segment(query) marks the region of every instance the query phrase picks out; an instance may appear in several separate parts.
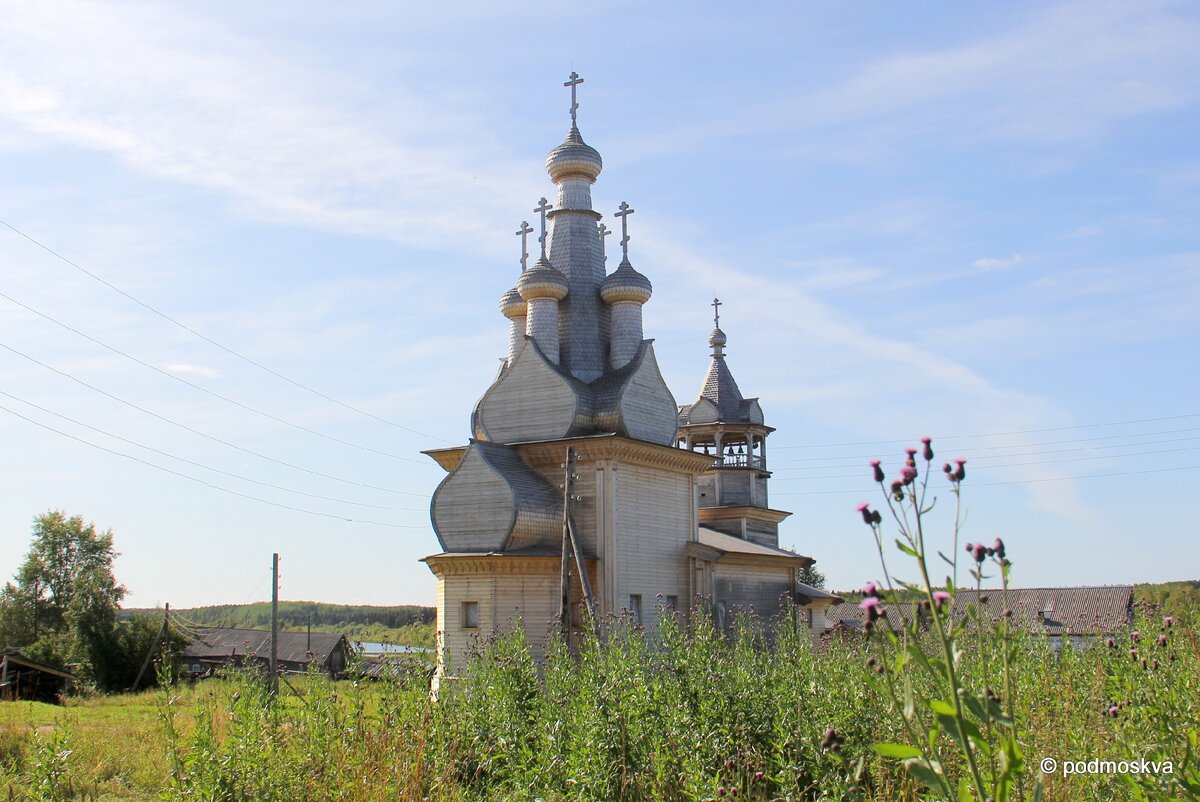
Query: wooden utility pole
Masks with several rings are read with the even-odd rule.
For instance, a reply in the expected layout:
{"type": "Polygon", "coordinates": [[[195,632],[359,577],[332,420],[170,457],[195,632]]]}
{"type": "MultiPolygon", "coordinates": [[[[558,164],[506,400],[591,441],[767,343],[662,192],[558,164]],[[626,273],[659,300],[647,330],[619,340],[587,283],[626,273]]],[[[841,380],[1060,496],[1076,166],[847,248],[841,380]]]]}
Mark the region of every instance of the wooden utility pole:
{"type": "Polygon", "coordinates": [[[590,581],[571,512],[575,500],[574,489],[577,454],[574,448],[568,447],[565,467],[563,513],[563,536],[561,554],[561,592],[559,616],[563,637],[569,645],[571,640],[570,612],[570,586],[571,564],[573,561],[580,580],[581,593],[590,620],[594,629],[597,623],[595,605],[590,581]]]}
{"type": "Polygon", "coordinates": [[[272,695],[278,695],[278,599],[279,581],[278,577],[279,561],[279,554],[274,552],[272,560],[272,589],[271,612],[271,640],[269,669],[270,673],[270,688],[272,695]]]}
{"type": "Polygon", "coordinates": [[[164,617],[160,630],[152,644],[148,653],[130,690],[135,692],[139,688],[144,675],[149,666],[155,652],[165,645],[168,629],[170,612],[169,603],[165,604],[164,617]]]}

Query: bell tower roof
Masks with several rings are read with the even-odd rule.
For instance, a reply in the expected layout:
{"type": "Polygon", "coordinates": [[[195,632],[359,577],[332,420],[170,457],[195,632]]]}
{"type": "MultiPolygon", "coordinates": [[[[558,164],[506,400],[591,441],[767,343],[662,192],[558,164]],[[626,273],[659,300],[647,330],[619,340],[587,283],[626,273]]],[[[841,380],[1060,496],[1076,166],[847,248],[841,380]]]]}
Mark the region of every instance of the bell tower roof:
{"type": "Polygon", "coordinates": [[[680,408],[680,425],[702,422],[762,424],[761,410],[755,398],[745,399],[727,363],[724,349],[728,341],[727,334],[719,327],[719,307],[723,304],[715,297],[711,305],[714,311],[714,327],[707,341],[713,352],[710,363],[696,400],[691,404],[680,408]]]}

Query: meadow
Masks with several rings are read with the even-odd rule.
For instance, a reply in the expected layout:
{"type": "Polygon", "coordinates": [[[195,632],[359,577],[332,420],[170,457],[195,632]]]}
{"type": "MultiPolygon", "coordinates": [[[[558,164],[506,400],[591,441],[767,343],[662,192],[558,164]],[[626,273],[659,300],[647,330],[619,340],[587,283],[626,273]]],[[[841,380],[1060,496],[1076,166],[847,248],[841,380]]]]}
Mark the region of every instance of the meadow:
{"type": "MultiPolygon", "coordinates": [[[[573,655],[556,643],[540,677],[520,631],[481,645],[454,692],[431,704],[424,672],[380,684],[301,678],[272,700],[259,677],[247,674],[138,694],[73,700],[64,707],[15,702],[0,706],[0,794],[11,800],[587,800],[806,799],[912,800],[933,798],[903,763],[874,745],[906,743],[906,718],[878,682],[876,667],[889,646],[883,637],[834,637],[815,652],[808,637],[785,629],[770,642],[749,616],[730,634],[668,616],[656,643],[620,620],[573,655]]],[[[1196,798],[1200,776],[1200,646],[1195,629],[1144,610],[1136,632],[1109,646],[1101,640],[1086,650],[1056,649],[1044,638],[1023,635],[1013,656],[1014,729],[1024,758],[1012,798],[1062,801],[1196,798]],[[1172,761],[1171,774],[1041,774],[1042,760],[1144,759],[1172,761]]],[[[982,683],[1000,642],[980,638],[965,651],[959,664],[965,686],[982,683]]],[[[942,732],[939,754],[948,777],[963,769],[950,734],[942,732]]],[[[998,773],[998,748],[981,770],[998,773]]],[[[984,736],[1000,744],[999,729],[984,736]]]]}

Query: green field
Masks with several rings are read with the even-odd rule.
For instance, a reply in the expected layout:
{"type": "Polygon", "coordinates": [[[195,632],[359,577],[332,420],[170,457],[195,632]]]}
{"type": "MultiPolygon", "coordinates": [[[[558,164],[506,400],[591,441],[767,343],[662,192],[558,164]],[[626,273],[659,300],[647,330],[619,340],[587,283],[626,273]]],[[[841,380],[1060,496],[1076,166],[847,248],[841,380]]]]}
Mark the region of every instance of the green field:
{"type": "MultiPolygon", "coordinates": [[[[883,639],[836,638],[814,654],[806,638],[787,633],[768,645],[747,620],[732,638],[717,637],[708,626],[667,626],[656,644],[617,624],[603,644],[573,657],[556,648],[540,678],[519,635],[482,646],[454,693],[431,705],[424,676],[383,684],[303,678],[272,704],[263,696],[261,680],[247,676],[134,695],[75,700],[63,707],[18,702],[0,705],[0,798],[131,800],[583,800],[806,799],[914,800],[928,798],[896,760],[877,755],[873,743],[905,741],[905,717],[873,680],[867,661],[890,648],[883,639]],[[832,749],[823,743],[830,727],[842,741],[832,749]]],[[[1165,628],[1159,610],[1142,613],[1139,639],[1057,654],[1043,638],[1021,640],[1013,663],[1015,728],[1027,764],[1018,784],[1031,801],[1041,760],[1153,758],[1173,760],[1175,774],[1129,780],[1114,775],[1044,776],[1045,799],[1056,801],[1189,798],[1176,778],[1200,770],[1200,758],[1187,752],[1200,727],[1200,642],[1190,625],[1165,628]],[[1132,647],[1160,662],[1147,669],[1128,654],[1132,647]]],[[[996,683],[996,642],[967,636],[959,668],[966,686],[996,683]]],[[[948,775],[962,772],[953,744],[944,732],[936,743],[948,775]]],[[[995,757],[983,761],[985,773],[997,771],[995,757]]]]}

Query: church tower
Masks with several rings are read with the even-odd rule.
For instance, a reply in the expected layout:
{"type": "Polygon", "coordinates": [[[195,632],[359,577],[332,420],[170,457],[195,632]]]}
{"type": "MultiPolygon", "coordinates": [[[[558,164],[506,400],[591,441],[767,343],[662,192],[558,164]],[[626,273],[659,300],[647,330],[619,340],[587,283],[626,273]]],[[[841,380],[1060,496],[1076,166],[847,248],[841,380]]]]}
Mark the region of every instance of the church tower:
{"type": "Polygon", "coordinates": [[[712,353],[710,365],[696,400],[691,404],[680,407],[678,446],[716,458],[712,465],[698,480],[699,519],[702,525],[743,539],[770,546],[778,546],[778,525],[791,513],[770,508],[768,501],[768,481],[771,475],[767,467],[766,438],[775,430],[765,424],[762,409],[757,398],[744,398],[729,368],[724,351],[728,338],[719,326],[719,300],[714,298],[714,328],[708,340],[712,353]]]}
{"type": "Polygon", "coordinates": [[[700,399],[681,413],[659,370],[652,340],[644,337],[642,307],[653,297],[653,285],[630,260],[630,205],[622,202],[612,218],[621,220],[621,262],[611,274],[606,272],[604,217],[592,207],[591,188],[603,169],[600,154],[583,140],[577,121],[579,76],[571,73],[571,124],[564,141],[548,154],[545,167],[556,189],[554,205],[543,197],[533,210],[539,215],[538,259],[529,266],[529,223],[521,223],[521,272],[499,301],[509,332],[500,371],[474,407],[468,444],[425,452],[448,472],[431,499],[431,520],[442,551],[424,558],[438,582],[438,682],[453,678],[466,660],[472,640],[514,626],[525,626],[534,656],[540,661],[548,627],[571,633],[585,626],[587,617],[627,616],[653,637],[661,608],[683,611],[709,603],[721,623],[728,605],[752,606],[768,615],[817,599],[796,583],[796,572],[814,561],[777,548],[774,524],[787,515],[766,508],[765,427],[756,401],[743,401],[723,361],[724,334],[714,346],[714,370],[700,399]],[[713,460],[739,444],[748,450],[725,463],[713,460]],[[680,422],[685,421],[684,448],[678,447],[680,422]]]}

